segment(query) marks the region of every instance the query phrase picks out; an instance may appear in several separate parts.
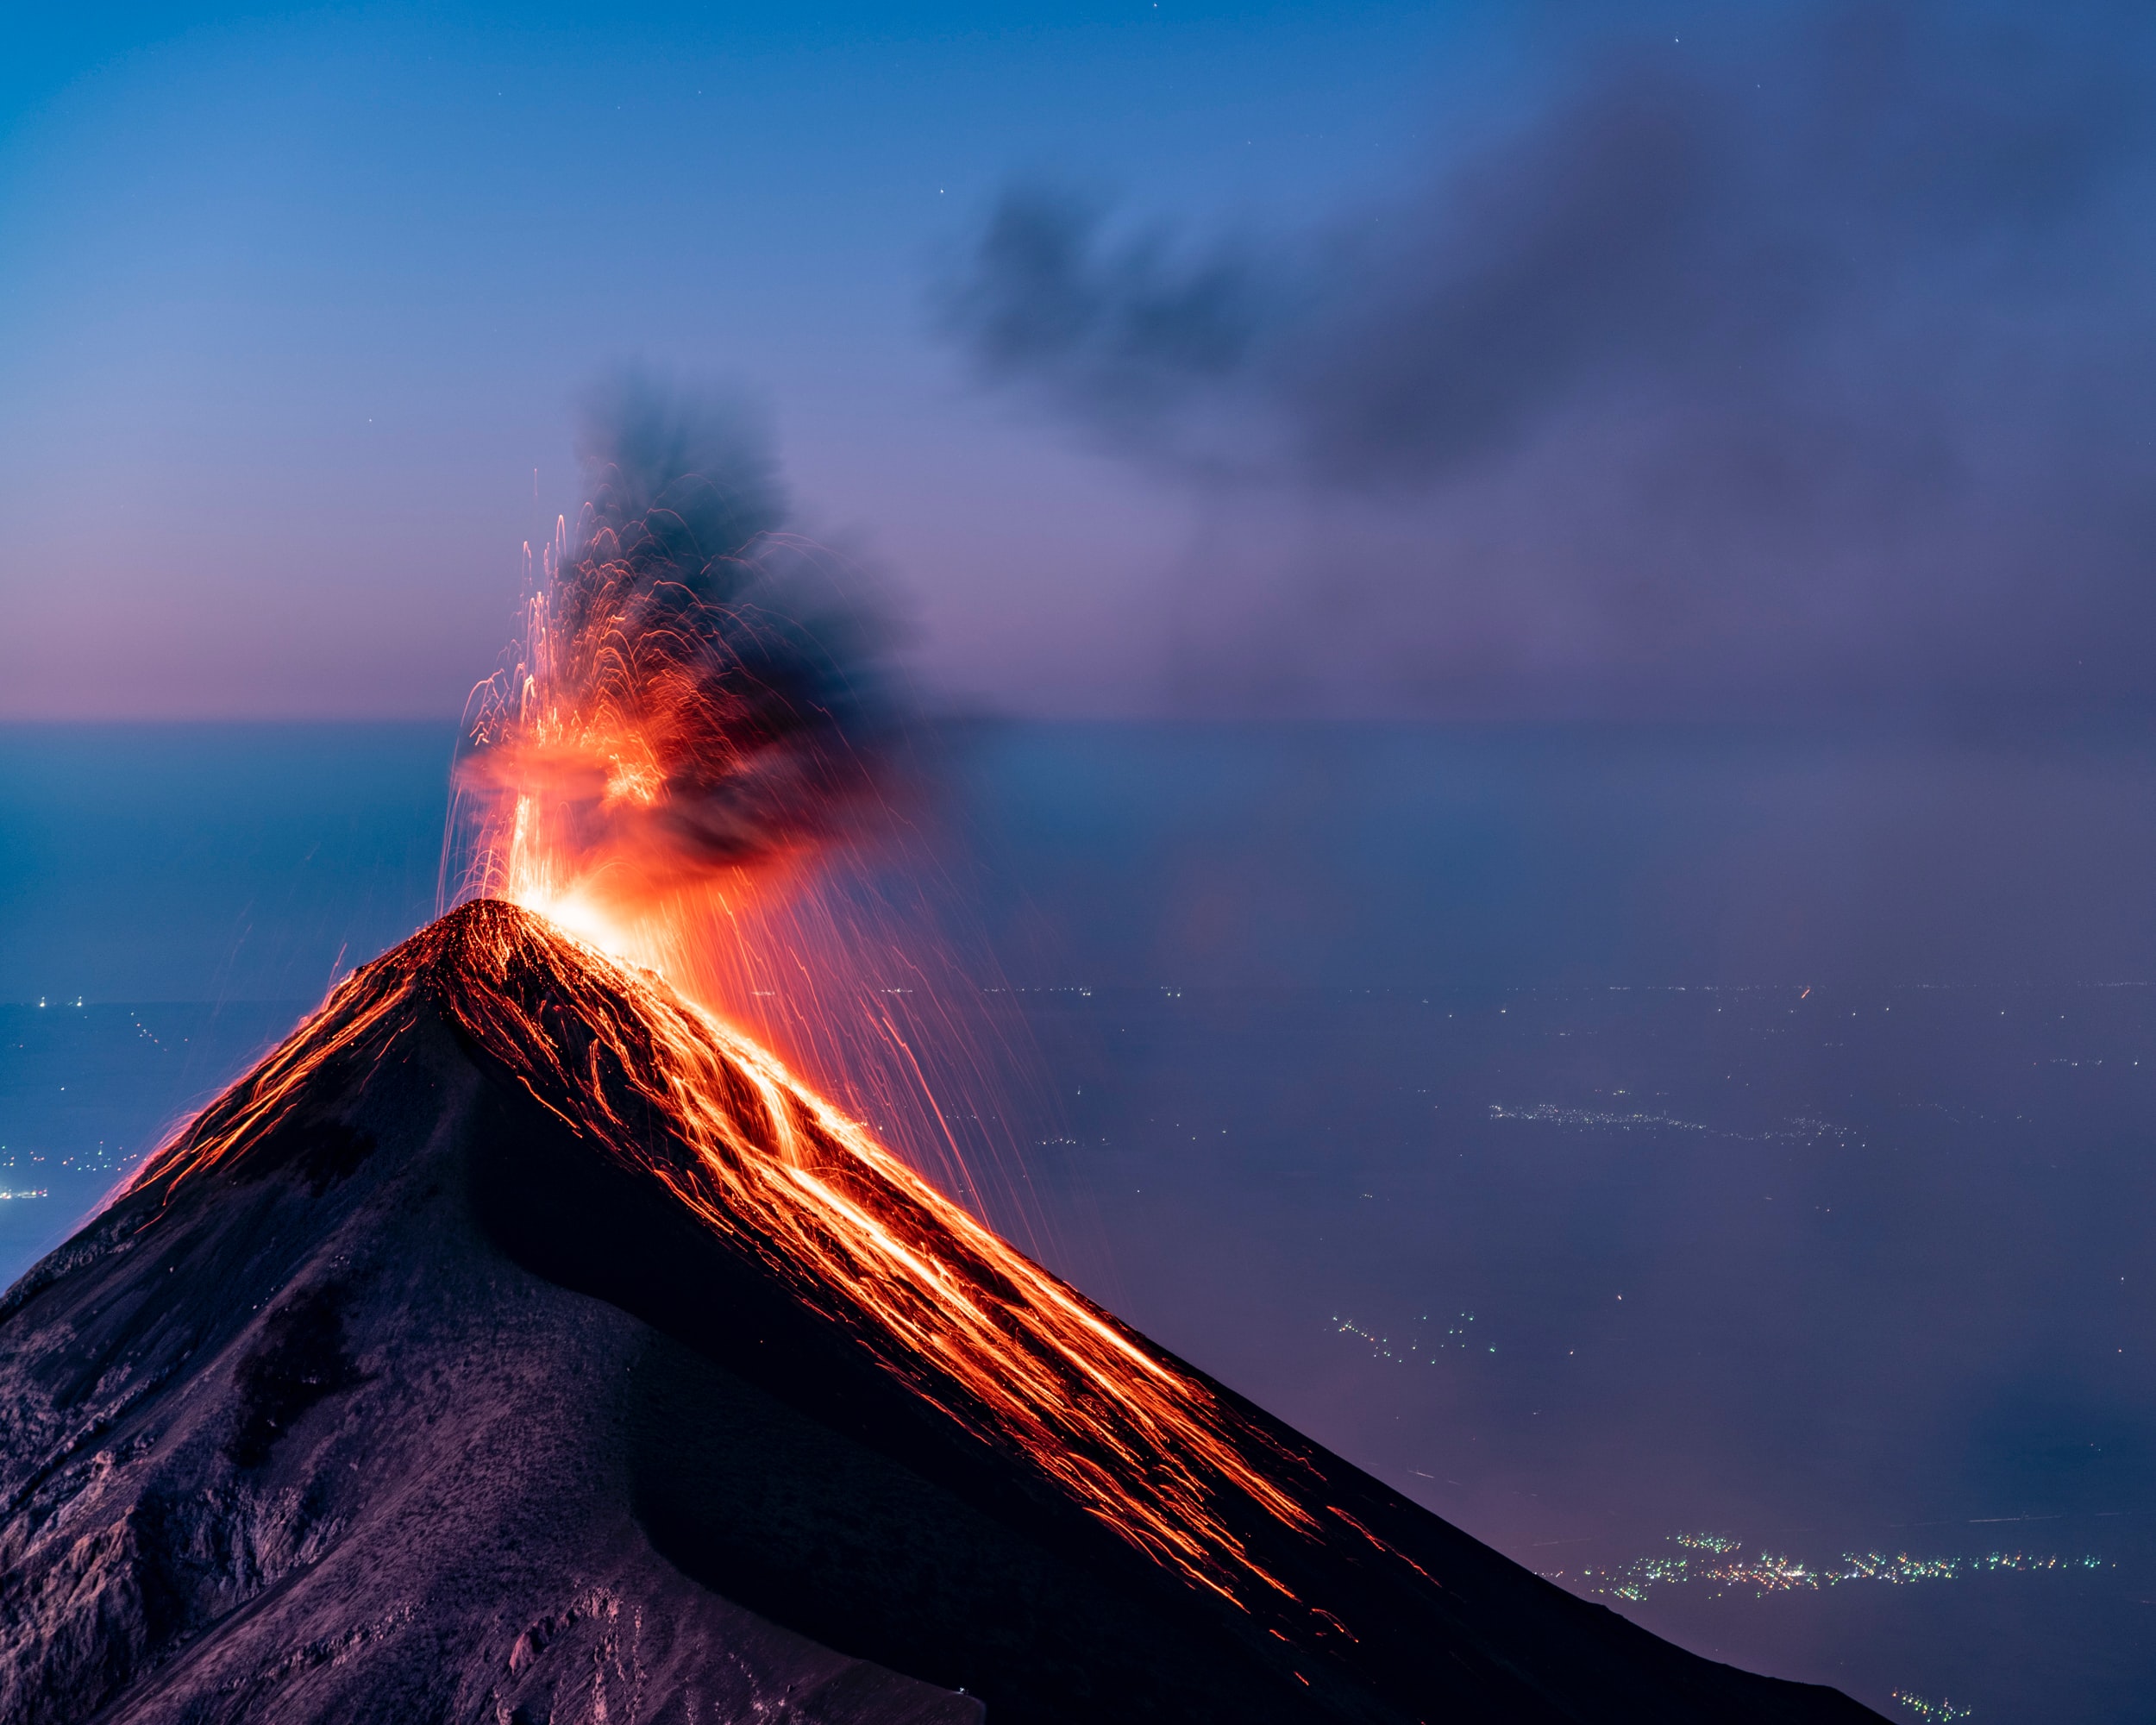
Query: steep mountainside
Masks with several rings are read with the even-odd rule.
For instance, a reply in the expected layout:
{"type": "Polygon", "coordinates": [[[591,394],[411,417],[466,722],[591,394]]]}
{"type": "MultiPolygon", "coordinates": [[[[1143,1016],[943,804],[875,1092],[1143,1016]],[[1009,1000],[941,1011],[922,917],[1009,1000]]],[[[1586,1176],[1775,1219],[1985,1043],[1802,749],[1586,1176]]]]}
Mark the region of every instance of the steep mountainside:
{"type": "Polygon", "coordinates": [[[366,969],[149,1169],[131,1191],[0,1301],[0,1719],[44,1722],[1818,1722],[1876,1717],[1833,1691],[1759,1678],[1696,1658],[1539,1580],[1156,1349],[968,1222],[723,1027],[516,909],[469,905],[366,969]]]}

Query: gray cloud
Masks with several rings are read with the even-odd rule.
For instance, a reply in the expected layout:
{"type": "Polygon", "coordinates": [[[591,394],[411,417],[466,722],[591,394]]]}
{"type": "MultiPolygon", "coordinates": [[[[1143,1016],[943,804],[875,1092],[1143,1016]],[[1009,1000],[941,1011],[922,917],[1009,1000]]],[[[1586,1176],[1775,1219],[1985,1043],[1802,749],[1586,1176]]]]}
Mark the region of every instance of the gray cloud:
{"type": "Polygon", "coordinates": [[[1300,683],[1319,705],[1381,687],[1391,704],[1672,711],[1920,703],[2109,709],[2156,699],[2147,644],[2156,618],[2156,272],[2151,269],[2156,60],[2140,15],[2109,6],[2029,10],[1869,3],[1757,12],[1739,39],[1710,15],[1681,42],[1572,31],[1506,136],[1437,165],[1409,195],[1371,201],[1329,229],[1258,241],[1120,233],[1108,211],[1056,189],[1015,189],[990,216],[943,303],[950,327],[987,380],[1025,392],[1136,462],[1190,484],[1213,525],[1194,564],[1190,678],[1229,699],[1300,683]]]}

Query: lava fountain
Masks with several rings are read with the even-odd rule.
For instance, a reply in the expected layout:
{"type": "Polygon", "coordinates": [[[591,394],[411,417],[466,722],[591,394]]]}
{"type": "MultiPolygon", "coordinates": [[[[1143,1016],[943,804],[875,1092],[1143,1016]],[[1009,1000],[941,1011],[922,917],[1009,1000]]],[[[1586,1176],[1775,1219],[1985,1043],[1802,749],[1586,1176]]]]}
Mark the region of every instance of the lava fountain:
{"type": "Polygon", "coordinates": [[[813,865],[879,798],[892,735],[889,711],[860,602],[846,603],[817,547],[780,531],[785,509],[773,464],[741,417],[629,383],[600,406],[586,442],[594,488],[573,540],[563,523],[541,555],[515,666],[479,687],[457,778],[461,896],[502,896],[736,1010],[778,978],[758,915],[795,900],[813,865]]]}

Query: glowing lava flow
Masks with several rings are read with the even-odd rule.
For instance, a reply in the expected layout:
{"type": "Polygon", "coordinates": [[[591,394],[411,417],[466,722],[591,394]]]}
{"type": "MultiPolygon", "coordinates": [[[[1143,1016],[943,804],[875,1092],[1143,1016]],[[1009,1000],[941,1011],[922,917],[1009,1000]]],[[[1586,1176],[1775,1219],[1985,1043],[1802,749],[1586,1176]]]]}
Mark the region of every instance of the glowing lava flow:
{"type": "Polygon", "coordinates": [[[368,1060],[430,1005],[574,1132],[666,1183],[714,1233],[750,1250],[805,1302],[866,1336],[882,1365],[978,1437],[1011,1446],[1128,1542],[1240,1605],[1254,1585],[1279,1606],[1293,1596],[1249,1554],[1221,1512],[1224,1492],[1244,1496],[1284,1526],[1315,1536],[1319,1521],[1284,1481],[1300,1465],[1114,1320],[983,1226],[755,1045],[650,975],[624,967],[558,926],[498,900],[465,906],[346,981],[308,1025],[148,1167],[136,1183],[175,1186],[236,1155],[287,1117],[310,1077],[341,1056],[368,1060]]]}

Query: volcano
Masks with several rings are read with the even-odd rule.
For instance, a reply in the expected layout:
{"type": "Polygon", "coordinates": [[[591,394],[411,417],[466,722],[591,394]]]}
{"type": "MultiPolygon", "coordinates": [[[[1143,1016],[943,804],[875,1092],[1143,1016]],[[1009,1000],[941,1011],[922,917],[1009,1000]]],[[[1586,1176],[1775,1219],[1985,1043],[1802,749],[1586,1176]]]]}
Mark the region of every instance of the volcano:
{"type": "Polygon", "coordinates": [[[758,1048],[667,988],[525,911],[488,900],[457,910],[343,982],[321,1010],[156,1157],[121,1197],[0,1300],[0,1717],[21,1724],[251,1722],[871,1725],[1334,1721],[1370,1725],[1549,1722],[1835,1722],[1877,1718],[1838,1692],[1750,1675],[1688,1653],[1518,1567],[1148,1342],[978,1225],[758,1048]]]}

